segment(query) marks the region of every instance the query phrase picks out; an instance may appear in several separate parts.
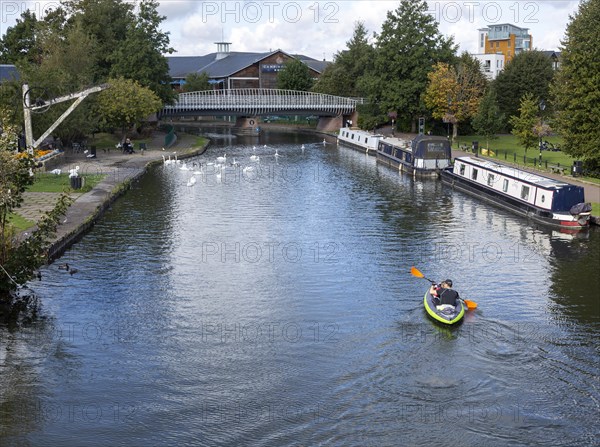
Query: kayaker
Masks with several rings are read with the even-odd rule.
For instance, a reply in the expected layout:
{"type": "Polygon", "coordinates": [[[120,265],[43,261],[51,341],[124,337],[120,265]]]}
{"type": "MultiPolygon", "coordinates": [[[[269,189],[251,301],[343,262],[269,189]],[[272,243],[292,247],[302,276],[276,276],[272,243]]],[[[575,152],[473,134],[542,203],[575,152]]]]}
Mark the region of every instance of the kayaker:
{"type": "Polygon", "coordinates": [[[458,292],[452,289],[453,282],[449,279],[447,279],[438,286],[433,284],[430,289],[430,292],[433,297],[436,304],[449,304],[455,306],[457,305],[460,298],[458,292]]]}

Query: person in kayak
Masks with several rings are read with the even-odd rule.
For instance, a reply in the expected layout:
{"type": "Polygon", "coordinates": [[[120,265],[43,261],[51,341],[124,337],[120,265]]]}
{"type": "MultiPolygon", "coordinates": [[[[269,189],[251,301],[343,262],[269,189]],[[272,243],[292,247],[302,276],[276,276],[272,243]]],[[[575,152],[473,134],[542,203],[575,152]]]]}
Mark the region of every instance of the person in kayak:
{"type": "Polygon", "coordinates": [[[453,282],[449,279],[447,279],[438,286],[433,284],[430,289],[430,293],[434,298],[434,303],[441,305],[445,304],[449,304],[455,306],[457,305],[460,299],[458,292],[452,289],[453,282]]]}

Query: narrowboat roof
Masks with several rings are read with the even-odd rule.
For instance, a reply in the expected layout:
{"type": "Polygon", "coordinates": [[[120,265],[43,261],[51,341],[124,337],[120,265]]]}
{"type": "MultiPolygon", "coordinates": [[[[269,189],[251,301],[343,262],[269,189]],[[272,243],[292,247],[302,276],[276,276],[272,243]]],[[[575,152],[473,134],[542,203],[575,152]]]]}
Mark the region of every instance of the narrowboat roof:
{"type": "Polygon", "coordinates": [[[411,140],[407,140],[399,138],[393,137],[385,137],[381,140],[393,146],[409,150],[412,150],[410,144],[411,144],[411,140]]]}
{"type": "Polygon", "coordinates": [[[351,132],[355,134],[361,134],[370,137],[377,137],[382,138],[385,136],[381,134],[374,134],[370,132],[365,130],[348,128],[347,127],[345,128],[340,128],[340,135],[342,131],[347,131],[351,132]]]}
{"type": "Polygon", "coordinates": [[[546,177],[518,169],[514,167],[500,164],[490,160],[485,160],[468,156],[464,157],[456,157],[455,161],[463,161],[476,166],[494,171],[506,176],[515,178],[545,188],[559,188],[565,186],[570,186],[570,184],[562,181],[546,177]]]}

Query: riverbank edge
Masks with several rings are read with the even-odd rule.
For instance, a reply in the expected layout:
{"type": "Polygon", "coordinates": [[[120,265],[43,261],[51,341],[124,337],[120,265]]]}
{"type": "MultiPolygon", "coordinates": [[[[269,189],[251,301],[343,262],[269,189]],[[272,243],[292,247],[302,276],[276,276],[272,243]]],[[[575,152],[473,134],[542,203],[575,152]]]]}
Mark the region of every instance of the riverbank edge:
{"type": "MultiPolygon", "coordinates": [[[[130,188],[137,181],[153,167],[162,163],[162,153],[160,153],[160,158],[154,158],[138,168],[136,173],[121,181],[113,182],[106,180],[102,181],[93,189],[82,196],[92,195],[100,189],[107,186],[111,186],[110,190],[107,195],[97,201],[97,206],[92,212],[84,216],[80,216],[79,222],[75,222],[75,228],[65,234],[55,238],[51,243],[47,251],[47,261],[49,264],[60,257],[71,247],[90,231],[92,230],[98,220],[102,218],[105,213],[113,203],[125,194],[130,188]]],[[[208,140],[202,147],[191,149],[182,149],[187,152],[177,154],[179,159],[186,159],[204,154],[212,142],[209,137],[203,137],[208,140]]],[[[67,213],[72,215],[76,213],[78,205],[77,199],[69,208],[67,213]]]]}

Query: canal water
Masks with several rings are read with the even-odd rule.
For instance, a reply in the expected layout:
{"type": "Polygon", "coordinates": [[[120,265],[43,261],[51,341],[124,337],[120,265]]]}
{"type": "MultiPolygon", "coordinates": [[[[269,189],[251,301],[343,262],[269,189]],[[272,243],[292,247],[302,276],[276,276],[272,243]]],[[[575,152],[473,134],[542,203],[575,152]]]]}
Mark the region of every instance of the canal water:
{"type": "Polygon", "coordinates": [[[43,281],[30,283],[43,302],[40,318],[16,330],[0,329],[0,442],[1,446],[280,446],[313,445],[353,446],[442,445],[503,446],[516,445],[595,445],[600,404],[598,381],[600,232],[572,235],[539,228],[518,217],[450,189],[435,180],[417,180],[376,164],[375,159],[319,136],[265,132],[258,136],[235,136],[212,129],[213,144],[204,155],[178,164],[159,166],[139,181],[88,234],[57,262],[43,270],[43,281]],[[440,327],[428,319],[421,305],[428,281],[410,275],[412,265],[434,280],[451,279],[462,296],[479,304],[457,328],[440,327]],[[57,267],[64,261],[78,270],[73,276],[57,267]],[[226,157],[226,170],[215,168],[216,157],[226,157]]]}

